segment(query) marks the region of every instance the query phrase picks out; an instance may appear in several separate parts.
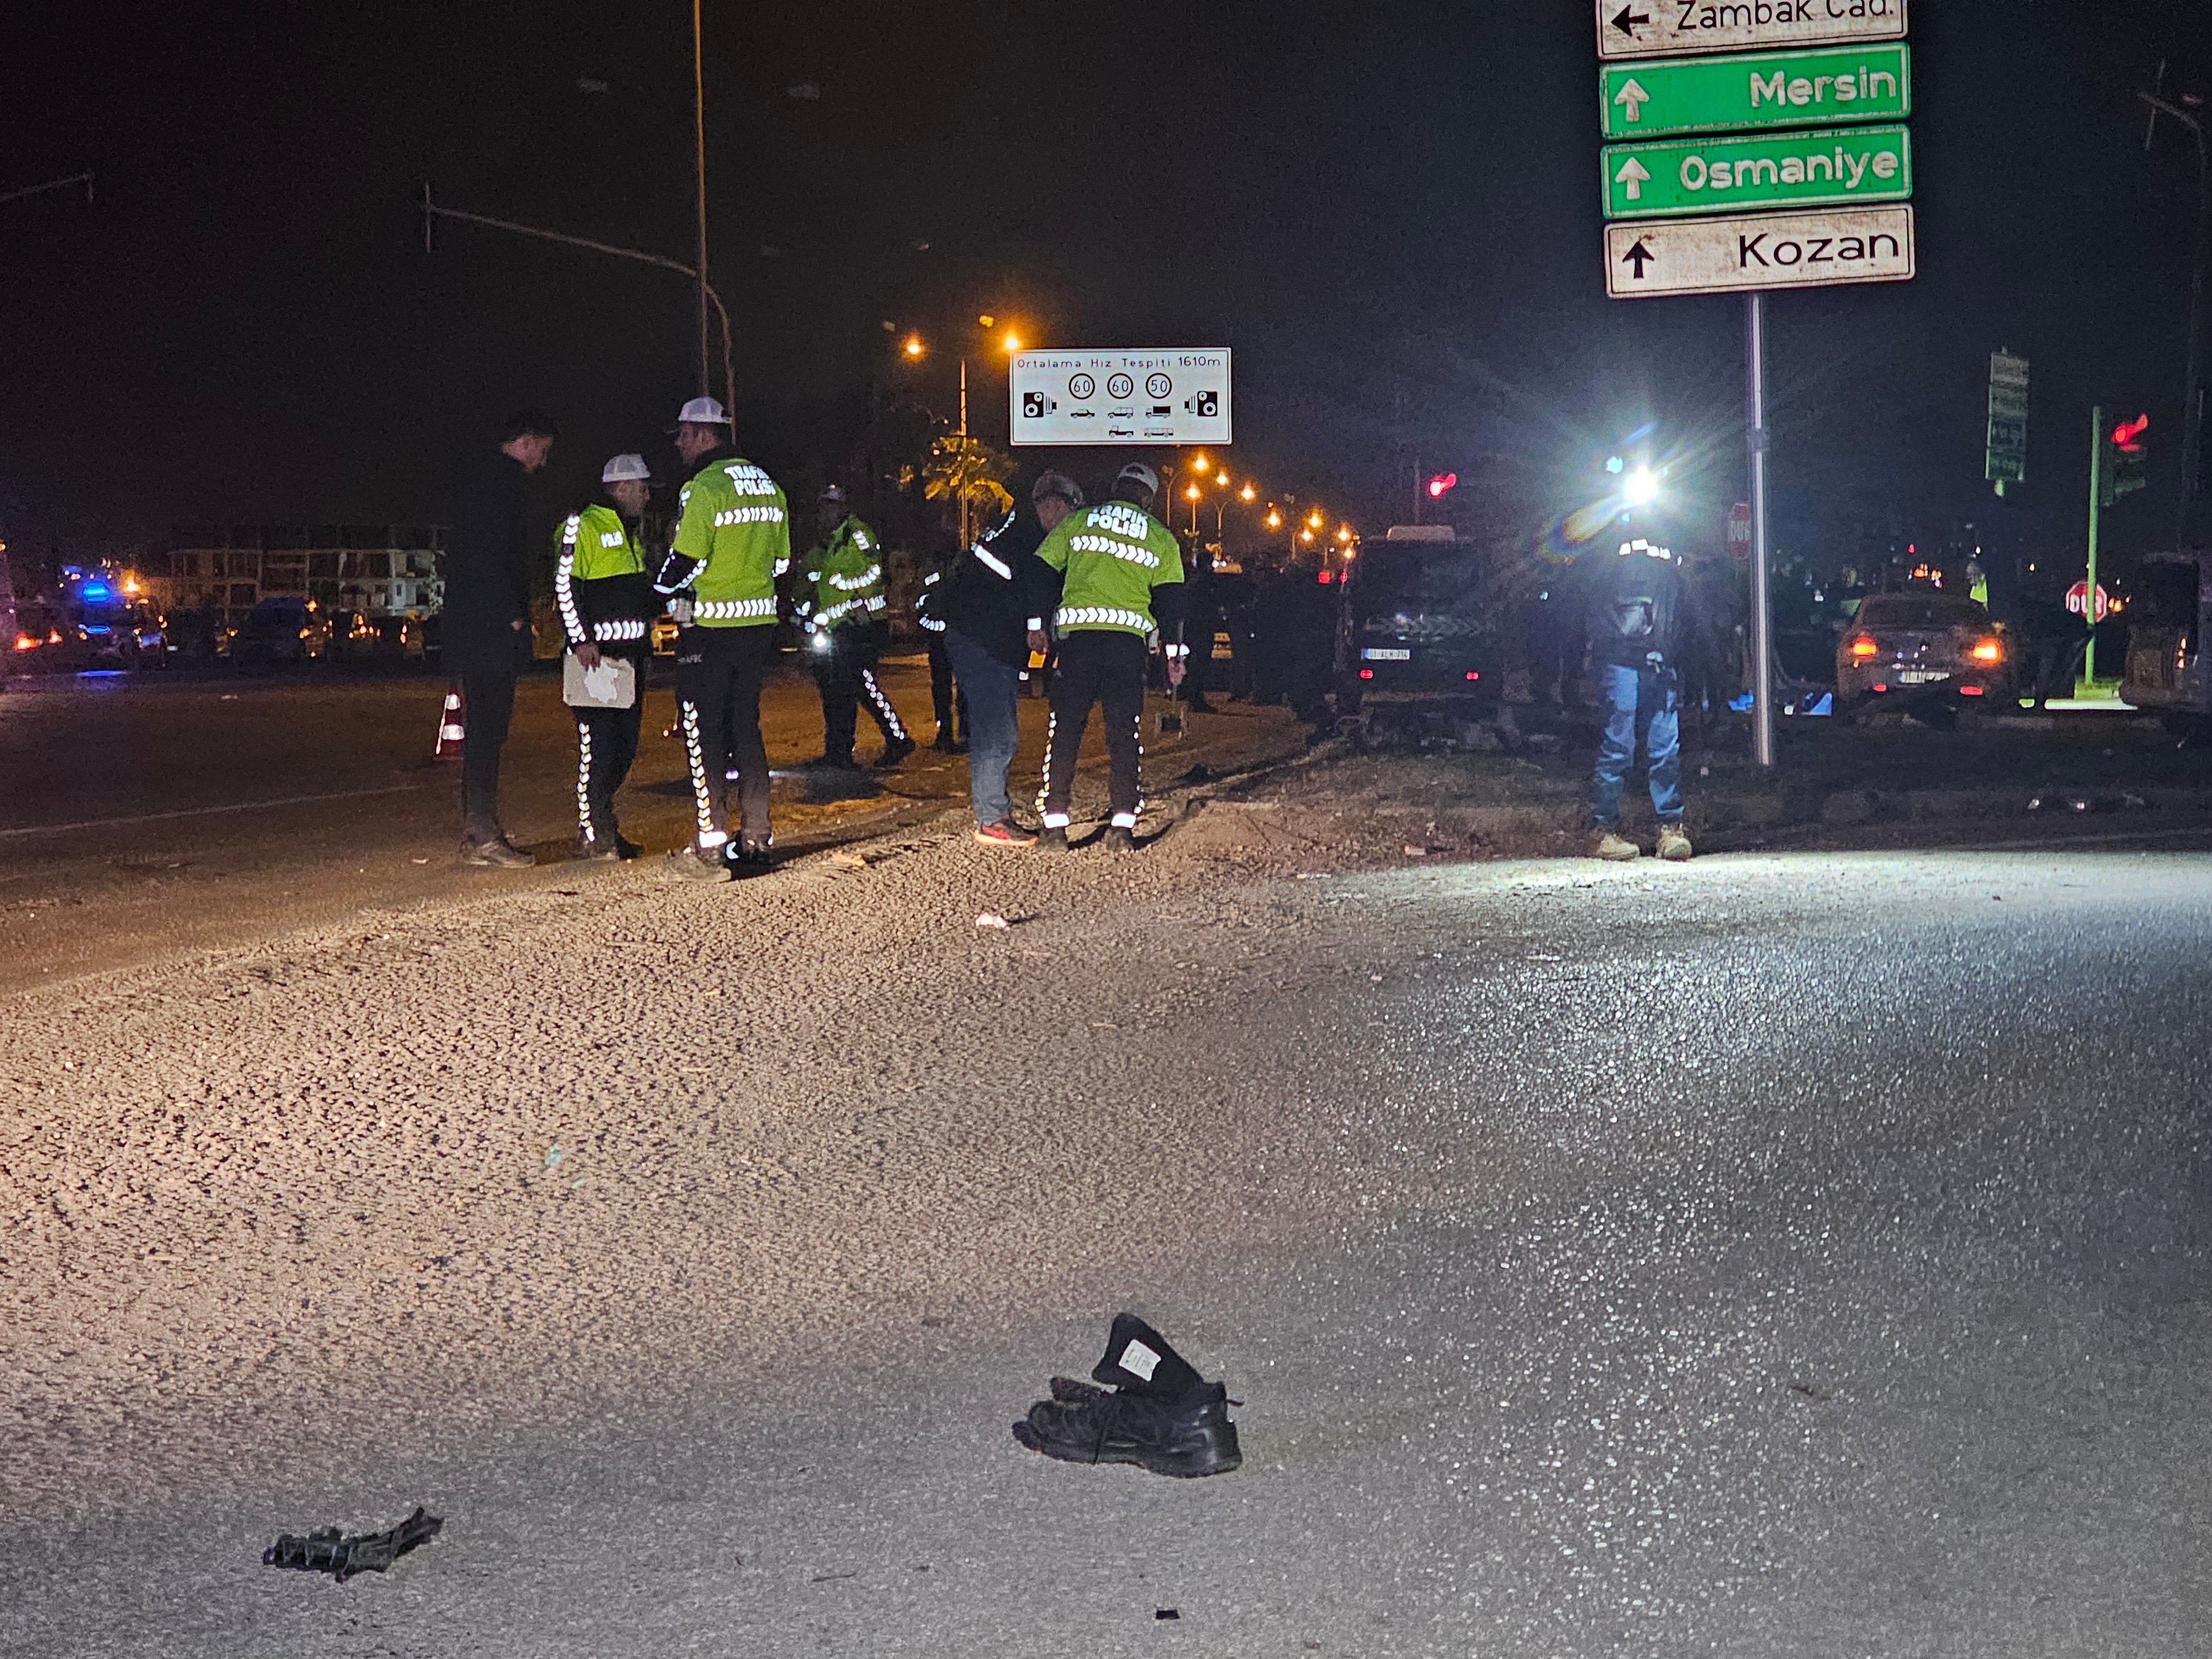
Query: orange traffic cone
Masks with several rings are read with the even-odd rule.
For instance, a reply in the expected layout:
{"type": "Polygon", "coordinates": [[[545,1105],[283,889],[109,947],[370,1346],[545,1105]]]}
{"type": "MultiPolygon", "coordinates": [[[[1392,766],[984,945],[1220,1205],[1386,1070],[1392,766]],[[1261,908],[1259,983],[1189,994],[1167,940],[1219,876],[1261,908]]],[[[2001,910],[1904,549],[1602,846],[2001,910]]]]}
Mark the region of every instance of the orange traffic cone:
{"type": "Polygon", "coordinates": [[[465,738],[465,706],[459,685],[450,686],[445,696],[434,748],[434,758],[442,758],[450,752],[458,753],[465,738]]]}

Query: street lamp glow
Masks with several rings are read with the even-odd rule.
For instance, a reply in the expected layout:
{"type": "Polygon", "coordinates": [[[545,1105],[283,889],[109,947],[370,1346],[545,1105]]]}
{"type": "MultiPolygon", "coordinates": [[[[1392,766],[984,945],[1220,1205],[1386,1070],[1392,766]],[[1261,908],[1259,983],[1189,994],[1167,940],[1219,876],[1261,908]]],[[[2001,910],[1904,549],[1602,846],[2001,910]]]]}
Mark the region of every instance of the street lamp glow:
{"type": "Polygon", "coordinates": [[[1325,521],[1325,514],[1317,507],[1310,514],[1307,522],[1310,528],[1317,531],[1322,528],[1325,521]]]}
{"type": "Polygon", "coordinates": [[[1625,499],[1632,506],[1640,507],[1648,506],[1656,501],[1660,493],[1660,482],[1656,474],[1649,466],[1639,466],[1626,475],[1622,486],[1625,499]]]}
{"type": "Polygon", "coordinates": [[[902,348],[903,353],[908,359],[918,359],[925,355],[927,349],[925,343],[918,334],[909,334],[903,342],[902,348]]]}
{"type": "Polygon", "coordinates": [[[1267,517],[1265,523],[1269,529],[1279,529],[1282,524],[1282,519],[1279,512],[1271,509],[1267,517]]]}
{"type": "Polygon", "coordinates": [[[1351,541],[1353,532],[1349,526],[1340,526],[1335,538],[1340,544],[1351,541]]]}
{"type": "Polygon", "coordinates": [[[1011,331],[1003,337],[1003,349],[1010,355],[1018,352],[1021,349],[1021,340],[1011,331]]]}
{"type": "Polygon", "coordinates": [[[1202,452],[1194,455],[1191,465],[1194,471],[1202,475],[1209,471],[1211,464],[1202,452]]]}
{"type": "Polygon", "coordinates": [[[1256,500],[1256,489],[1249,481],[1240,492],[1241,499],[1249,504],[1256,500]]]}
{"type": "Polygon", "coordinates": [[[1202,493],[1200,488],[1195,482],[1189,485],[1185,492],[1188,499],[1194,502],[1200,500],[1202,493]]]}

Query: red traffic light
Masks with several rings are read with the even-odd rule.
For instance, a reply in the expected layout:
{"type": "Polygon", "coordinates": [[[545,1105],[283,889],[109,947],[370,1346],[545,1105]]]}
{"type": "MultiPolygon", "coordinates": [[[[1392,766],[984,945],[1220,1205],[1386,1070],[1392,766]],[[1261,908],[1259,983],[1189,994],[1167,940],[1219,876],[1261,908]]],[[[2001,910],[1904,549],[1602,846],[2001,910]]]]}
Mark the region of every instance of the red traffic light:
{"type": "Polygon", "coordinates": [[[2117,425],[2112,430],[2111,441],[2115,448],[2132,454],[2141,451],[2142,436],[2150,422],[2146,412],[2140,415],[2132,421],[2117,425]]]}
{"type": "Polygon", "coordinates": [[[1457,485],[1458,480],[1455,471],[1432,476],[1427,483],[1427,492],[1431,499],[1440,499],[1457,485]]]}

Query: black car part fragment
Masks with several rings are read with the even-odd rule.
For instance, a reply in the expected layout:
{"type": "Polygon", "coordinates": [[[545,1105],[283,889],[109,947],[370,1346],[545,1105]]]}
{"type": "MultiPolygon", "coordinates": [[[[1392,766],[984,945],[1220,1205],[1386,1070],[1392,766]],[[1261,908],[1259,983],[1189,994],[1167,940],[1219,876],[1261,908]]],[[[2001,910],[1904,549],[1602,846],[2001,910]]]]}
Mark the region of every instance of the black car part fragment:
{"type": "Polygon", "coordinates": [[[339,1583],[365,1570],[383,1572],[399,1557],[440,1533],[443,1521],[418,1506],[406,1521],[384,1532],[343,1536],[336,1527],[318,1529],[304,1536],[282,1534],[263,1555],[264,1565],[307,1571],[331,1572],[339,1583]]]}

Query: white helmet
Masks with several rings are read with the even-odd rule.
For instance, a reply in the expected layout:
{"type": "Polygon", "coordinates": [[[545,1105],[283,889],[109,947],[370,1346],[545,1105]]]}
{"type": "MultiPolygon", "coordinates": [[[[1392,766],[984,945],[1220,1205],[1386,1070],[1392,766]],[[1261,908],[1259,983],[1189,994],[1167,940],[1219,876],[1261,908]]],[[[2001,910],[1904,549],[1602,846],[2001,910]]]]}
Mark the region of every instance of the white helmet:
{"type": "Polygon", "coordinates": [[[625,453],[616,455],[607,461],[602,470],[601,481],[607,483],[626,481],[648,481],[652,475],[642,455],[633,453],[625,453]]]}

